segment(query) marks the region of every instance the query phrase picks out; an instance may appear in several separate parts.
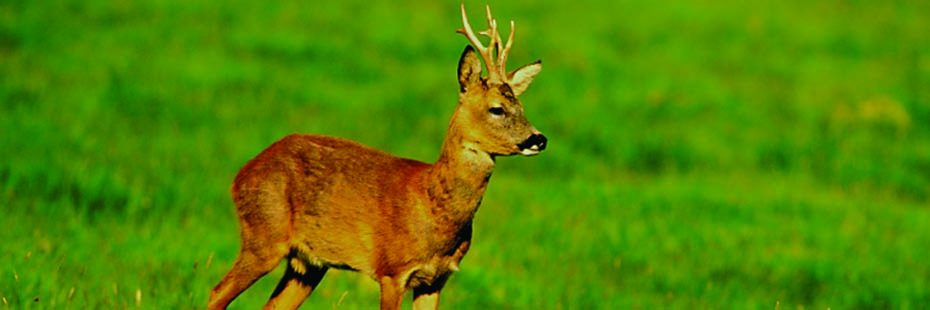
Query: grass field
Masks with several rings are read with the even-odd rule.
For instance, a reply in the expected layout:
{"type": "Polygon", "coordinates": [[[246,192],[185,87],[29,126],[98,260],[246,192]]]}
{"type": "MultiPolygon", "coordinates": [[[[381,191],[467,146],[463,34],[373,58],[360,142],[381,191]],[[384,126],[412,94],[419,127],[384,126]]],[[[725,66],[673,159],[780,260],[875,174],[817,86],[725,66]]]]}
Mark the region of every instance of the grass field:
{"type": "MultiPolygon", "coordinates": [[[[542,58],[545,69],[522,98],[530,120],[551,139],[548,151],[534,158],[501,158],[475,222],[474,246],[443,294],[443,308],[542,309],[632,308],[843,309],[872,308],[923,309],[930,307],[930,40],[930,1],[777,1],[758,3],[735,1],[572,1],[491,3],[499,19],[514,19],[519,27],[510,67],[542,58]]],[[[253,1],[0,1],[0,298],[0,309],[200,308],[239,250],[238,228],[228,190],[237,169],[276,139],[293,132],[320,133],[350,138],[402,156],[432,162],[436,157],[456,99],[456,62],[467,40],[452,31],[460,26],[456,1],[408,1],[401,4],[342,1],[308,4],[253,1]]],[[[355,273],[331,271],[304,308],[374,308],[379,300],[376,282],[355,273]]],[[[283,271],[276,270],[232,304],[240,310],[260,307],[283,271]]],[[[480,20],[480,3],[468,3],[474,20],[480,20]]]]}

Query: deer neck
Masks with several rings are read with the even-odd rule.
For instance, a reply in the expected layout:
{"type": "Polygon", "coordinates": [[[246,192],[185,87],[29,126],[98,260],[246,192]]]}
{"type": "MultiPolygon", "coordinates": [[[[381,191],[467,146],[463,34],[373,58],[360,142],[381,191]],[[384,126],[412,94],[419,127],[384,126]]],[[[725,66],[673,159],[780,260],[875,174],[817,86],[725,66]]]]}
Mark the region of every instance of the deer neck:
{"type": "Polygon", "coordinates": [[[466,142],[463,135],[466,129],[458,125],[453,117],[441,150],[439,160],[430,168],[428,194],[433,203],[433,214],[438,216],[437,220],[450,221],[455,223],[464,224],[472,219],[480,203],[494,167],[495,161],[493,156],[478,149],[477,144],[466,142]]]}

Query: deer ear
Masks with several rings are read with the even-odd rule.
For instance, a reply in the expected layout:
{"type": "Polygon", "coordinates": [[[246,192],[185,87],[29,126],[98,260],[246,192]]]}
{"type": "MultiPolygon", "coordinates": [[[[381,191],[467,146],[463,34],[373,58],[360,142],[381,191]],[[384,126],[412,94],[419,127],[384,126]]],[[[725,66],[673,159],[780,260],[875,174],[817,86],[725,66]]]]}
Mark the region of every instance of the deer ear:
{"type": "Polygon", "coordinates": [[[467,45],[460,58],[458,66],[458,78],[460,86],[460,92],[464,93],[469,86],[474,85],[480,81],[481,71],[481,63],[476,54],[475,50],[471,45],[467,45]]]}
{"type": "Polygon", "coordinates": [[[532,82],[536,75],[540,72],[542,67],[541,60],[537,60],[537,61],[519,68],[511,72],[508,76],[509,84],[515,95],[518,96],[524,92],[532,82]]]}

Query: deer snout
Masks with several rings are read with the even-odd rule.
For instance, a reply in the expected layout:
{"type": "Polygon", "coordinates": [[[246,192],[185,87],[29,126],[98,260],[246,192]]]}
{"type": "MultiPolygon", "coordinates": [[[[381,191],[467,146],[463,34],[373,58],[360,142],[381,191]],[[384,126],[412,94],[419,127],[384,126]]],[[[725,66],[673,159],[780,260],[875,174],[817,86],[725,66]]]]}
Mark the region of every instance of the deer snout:
{"type": "Polygon", "coordinates": [[[518,145],[521,154],[529,156],[537,154],[542,151],[546,148],[548,139],[544,135],[537,131],[535,132],[529,137],[518,145]]]}

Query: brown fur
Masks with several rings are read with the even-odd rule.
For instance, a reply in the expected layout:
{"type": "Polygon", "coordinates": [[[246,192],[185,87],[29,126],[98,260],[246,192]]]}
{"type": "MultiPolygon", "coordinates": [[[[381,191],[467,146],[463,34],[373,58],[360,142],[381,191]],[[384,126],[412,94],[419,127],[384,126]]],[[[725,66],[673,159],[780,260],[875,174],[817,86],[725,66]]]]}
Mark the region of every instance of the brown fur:
{"type": "Polygon", "coordinates": [[[235,179],[232,190],[241,226],[242,247],[239,256],[230,271],[212,291],[208,308],[223,308],[256,280],[272,270],[284,258],[288,269],[265,308],[296,308],[312,291],[329,268],[357,270],[381,283],[381,309],[398,309],[405,291],[414,289],[414,308],[437,308],[439,292],[470,246],[473,219],[493,170],[496,156],[517,154],[522,150],[517,146],[538,132],[524,119],[522,106],[516,97],[539,70],[540,63],[534,63],[531,74],[510,74],[529,78],[510,82],[521,86],[517,93],[507,84],[480,78],[481,65],[472,48],[467,47],[459,64],[460,97],[437,162],[432,164],[397,157],[345,139],[315,135],[289,135],[271,145],[243,167],[235,179]],[[504,108],[504,116],[488,113],[492,107],[504,108]]]}

